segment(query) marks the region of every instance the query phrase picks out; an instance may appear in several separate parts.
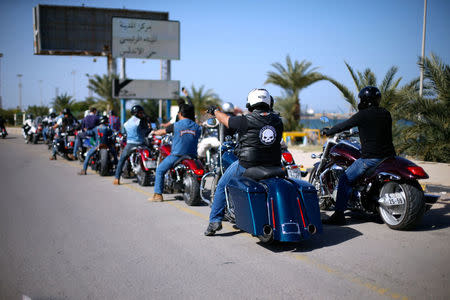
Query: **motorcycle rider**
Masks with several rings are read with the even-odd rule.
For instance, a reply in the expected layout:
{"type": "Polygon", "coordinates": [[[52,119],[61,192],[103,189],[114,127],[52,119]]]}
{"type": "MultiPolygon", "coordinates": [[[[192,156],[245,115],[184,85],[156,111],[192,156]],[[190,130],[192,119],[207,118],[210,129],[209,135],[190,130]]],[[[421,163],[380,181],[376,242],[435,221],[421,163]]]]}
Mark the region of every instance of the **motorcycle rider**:
{"type": "Polygon", "coordinates": [[[92,130],[99,124],[99,118],[97,115],[97,110],[95,107],[91,107],[89,111],[89,114],[84,118],[83,119],[81,123],[81,127],[83,131],[79,131],[76,137],[73,152],[73,154],[68,154],[69,158],[76,160],[77,158],[77,152],[79,147],[81,147],[82,141],[83,138],[94,136],[96,131],[92,130]]]}
{"type": "MultiPolygon", "coordinates": [[[[203,131],[202,135],[205,137],[198,143],[198,157],[204,158],[208,149],[214,148],[218,148],[220,146],[220,142],[217,135],[213,132],[211,135],[211,130],[218,132],[219,127],[218,124],[216,126],[208,124],[208,120],[203,123],[203,131]]],[[[229,116],[234,116],[234,105],[229,102],[225,102],[222,106],[222,111],[229,116]]],[[[236,130],[224,127],[224,136],[233,136],[236,130]]]]}
{"type": "MultiPolygon", "coordinates": [[[[73,116],[69,108],[64,108],[62,112],[62,117],[58,118],[56,123],[53,127],[54,131],[55,130],[59,129],[58,136],[55,137],[55,139],[61,139],[60,135],[59,134],[67,131],[67,127],[69,126],[70,127],[75,126],[79,123],[77,121],[73,116]]],[[[56,155],[57,149],[55,145],[52,149],[52,154],[50,158],[48,159],[52,160],[56,160],[56,155]]]]}
{"type": "Polygon", "coordinates": [[[8,134],[6,131],[5,124],[6,122],[4,118],[3,120],[3,118],[0,114],[0,132],[3,132],[3,130],[6,134],[7,136],[8,134]]]}
{"type": "Polygon", "coordinates": [[[347,206],[347,202],[351,195],[352,185],[366,170],[379,164],[385,158],[395,156],[395,150],[392,141],[392,121],[391,114],[385,108],[379,107],[381,97],[381,93],[377,87],[371,86],[366,86],[358,94],[360,101],[358,105],[358,112],[349,119],[336,125],[330,129],[324,128],[321,132],[327,136],[330,136],[357,126],[359,131],[359,135],[361,144],[361,158],[357,159],[353,164],[346,169],[345,173],[341,175],[338,185],[335,211],[331,217],[323,221],[324,224],[345,225],[346,223],[344,212],[347,206]]]}
{"type": "Polygon", "coordinates": [[[102,116],[99,121],[99,125],[93,130],[95,134],[96,146],[91,148],[87,153],[86,157],[84,161],[83,168],[77,175],[86,175],[86,171],[88,166],[90,157],[94,154],[100,144],[106,144],[109,148],[110,151],[113,156],[114,160],[114,164],[117,164],[117,155],[111,138],[113,135],[112,129],[108,126],[109,120],[107,116],[102,116]]]}
{"type": "Polygon", "coordinates": [[[280,145],[283,129],[283,124],[281,118],[276,114],[271,111],[271,97],[268,91],[264,89],[254,89],[249,92],[247,99],[247,107],[250,113],[242,116],[230,116],[220,111],[214,106],[209,107],[207,112],[214,116],[228,128],[236,130],[239,136],[238,160],[231,164],[220,179],[217,185],[213,203],[209,219],[209,224],[204,234],[211,237],[217,231],[222,230],[222,221],[226,204],[225,188],[232,177],[238,177],[242,175],[247,168],[258,166],[280,166],[281,149],[280,145]]]}
{"type": "Polygon", "coordinates": [[[201,134],[201,127],[192,120],[195,119],[195,111],[193,105],[185,104],[181,104],[179,111],[177,116],[179,120],[172,125],[167,126],[166,128],[153,131],[154,135],[163,135],[169,133],[173,133],[173,140],[171,154],[164,159],[159,165],[156,170],[154,193],[153,197],[148,200],[158,202],[164,201],[162,196],[164,183],[164,175],[174,164],[181,156],[186,155],[193,157],[197,157],[197,146],[199,138],[201,134]]]}
{"type": "Polygon", "coordinates": [[[56,114],[54,108],[50,108],[49,110],[49,114],[48,116],[44,118],[43,122],[45,126],[44,125],[43,132],[43,136],[44,142],[47,142],[49,132],[52,126],[55,124],[56,120],[56,114]]]}
{"type": "Polygon", "coordinates": [[[113,182],[114,185],[120,185],[120,178],[125,161],[131,154],[133,149],[138,146],[144,144],[145,138],[150,131],[150,129],[147,124],[143,107],[139,105],[134,105],[131,110],[132,117],[124,123],[124,127],[126,131],[127,135],[127,143],[121,154],[116,170],[115,174],[115,178],[113,182]]]}
{"type": "Polygon", "coordinates": [[[24,139],[26,139],[26,143],[28,143],[28,141],[27,136],[28,136],[30,132],[29,132],[34,125],[34,116],[31,114],[27,114],[26,117],[26,119],[22,127],[23,130],[22,131],[24,139]]]}

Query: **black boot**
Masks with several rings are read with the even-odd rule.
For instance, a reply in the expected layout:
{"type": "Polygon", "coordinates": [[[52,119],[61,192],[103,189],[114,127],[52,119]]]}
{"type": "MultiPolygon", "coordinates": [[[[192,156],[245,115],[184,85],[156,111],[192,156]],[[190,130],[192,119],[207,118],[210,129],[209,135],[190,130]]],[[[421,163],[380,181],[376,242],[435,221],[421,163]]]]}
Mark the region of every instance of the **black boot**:
{"type": "Polygon", "coordinates": [[[205,236],[212,236],[214,235],[216,231],[218,231],[222,229],[222,225],[221,222],[210,222],[205,232],[204,231],[205,236]]]}
{"type": "Polygon", "coordinates": [[[332,225],[346,225],[346,221],[345,216],[343,211],[336,211],[327,219],[322,221],[323,224],[332,225]]]}

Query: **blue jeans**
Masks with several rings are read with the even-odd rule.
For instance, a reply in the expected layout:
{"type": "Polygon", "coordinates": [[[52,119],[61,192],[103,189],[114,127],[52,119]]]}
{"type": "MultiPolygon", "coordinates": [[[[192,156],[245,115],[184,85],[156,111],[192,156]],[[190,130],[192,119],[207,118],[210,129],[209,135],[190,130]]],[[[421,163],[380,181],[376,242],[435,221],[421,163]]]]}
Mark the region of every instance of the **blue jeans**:
{"type": "MultiPolygon", "coordinates": [[[[83,170],[87,171],[89,160],[93,154],[94,154],[97,149],[97,147],[93,147],[91,148],[90,148],[86,155],[83,166],[83,170]]],[[[114,164],[118,163],[117,162],[117,155],[115,150],[113,146],[109,146],[109,149],[111,153],[113,156],[114,160],[114,164]]]]}
{"type": "Polygon", "coordinates": [[[347,206],[348,199],[350,198],[352,190],[352,186],[357,179],[362,175],[370,168],[374,166],[379,163],[382,159],[381,158],[365,159],[361,158],[356,160],[353,164],[348,167],[344,174],[340,177],[338,186],[336,204],[335,210],[342,212],[346,210],[347,206]]]}
{"type": "Polygon", "coordinates": [[[135,144],[127,143],[127,144],[123,150],[120,157],[116,170],[115,174],[115,178],[118,179],[120,178],[122,171],[122,169],[126,159],[131,155],[132,151],[132,149],[140,145],[141,144],[135,144]]]}
{"type": "Polygon", "coordinates": [[[157,194],[161,194],[163,193],[164,181],[164,176],[167,171],[171,168],[172,168],[174,164],[180,157],[180,156],[173,155],[169,155],[160,163],[156,170],[155,182],[154,189],[154,193],[157,194]]]}
{"type": "Polygon", "coordinates": [[[224,212],[226,205],[225,188],[229,182],[233,177],[239,177],[243,174],[246,169],[240,165],[238,160],[230,165],[220,179],[215,190],[214,199],[209,218],[210,222],[221,222],[224,216],[224,212]]]}
{"type": "Polygon", "coordinates": [[[45,126],[42,131],[43,139],[45,143],[47,140],[47,136],[48,130],[49,130],[47,126],[45,126]]]}
{"type": "Polygon", "coordinates": [[[74,157],[77,158],[77,153],[78,149],[82,144],[82,139],[92,136],[95,136],[95,131],[93,130],[88,130],[85,132],[79,132],[76,137],[74,145],[73,154],[74,157]]]}

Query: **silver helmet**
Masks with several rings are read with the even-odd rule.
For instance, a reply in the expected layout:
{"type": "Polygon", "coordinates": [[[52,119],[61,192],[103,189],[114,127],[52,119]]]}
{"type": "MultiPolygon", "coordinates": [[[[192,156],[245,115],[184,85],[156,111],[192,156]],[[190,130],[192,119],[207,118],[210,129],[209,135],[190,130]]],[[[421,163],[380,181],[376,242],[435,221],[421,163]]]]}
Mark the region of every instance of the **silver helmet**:
{"type": "Polygon", "coordinates": [[[234,112],[234,106],[233,104],[229,102],[226,102],[222,104],[222,111],[226,113],[230,113],[234,112]]]}

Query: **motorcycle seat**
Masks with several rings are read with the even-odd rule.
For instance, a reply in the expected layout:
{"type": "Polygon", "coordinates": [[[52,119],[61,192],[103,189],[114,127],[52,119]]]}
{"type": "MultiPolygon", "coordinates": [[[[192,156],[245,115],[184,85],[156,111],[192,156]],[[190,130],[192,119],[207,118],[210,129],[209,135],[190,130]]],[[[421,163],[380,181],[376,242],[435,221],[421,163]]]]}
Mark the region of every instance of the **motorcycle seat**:
{"type": "Polygon", "coordinates": [[[284,169],[285,168],[273,166],[270,167],[258,166],[256,167],[251,167],[245,170],[243,174],[243,176],[248,177],[255,180],[261,180],[274,177],[278,177],[282,178],[286,177],[286,173],[284,169]]]}
{"type": "Polygon", "coordinates": [[[189,155],[183,155],[181,156],[174,162],[173,166],[175,166],[182,161],[186,159],[196,159],[196,158],[189,155]]]}
{"type": "Polygon", "coordinates": [[[377,164],[372,167],[371,167],[364,172],[364,176],[369,177],[373,175],[373,174],[380,165],[385,161],[390,158],[393,158],[391,157],[386,157],[382,159],[377,163],[377,164]]]}

